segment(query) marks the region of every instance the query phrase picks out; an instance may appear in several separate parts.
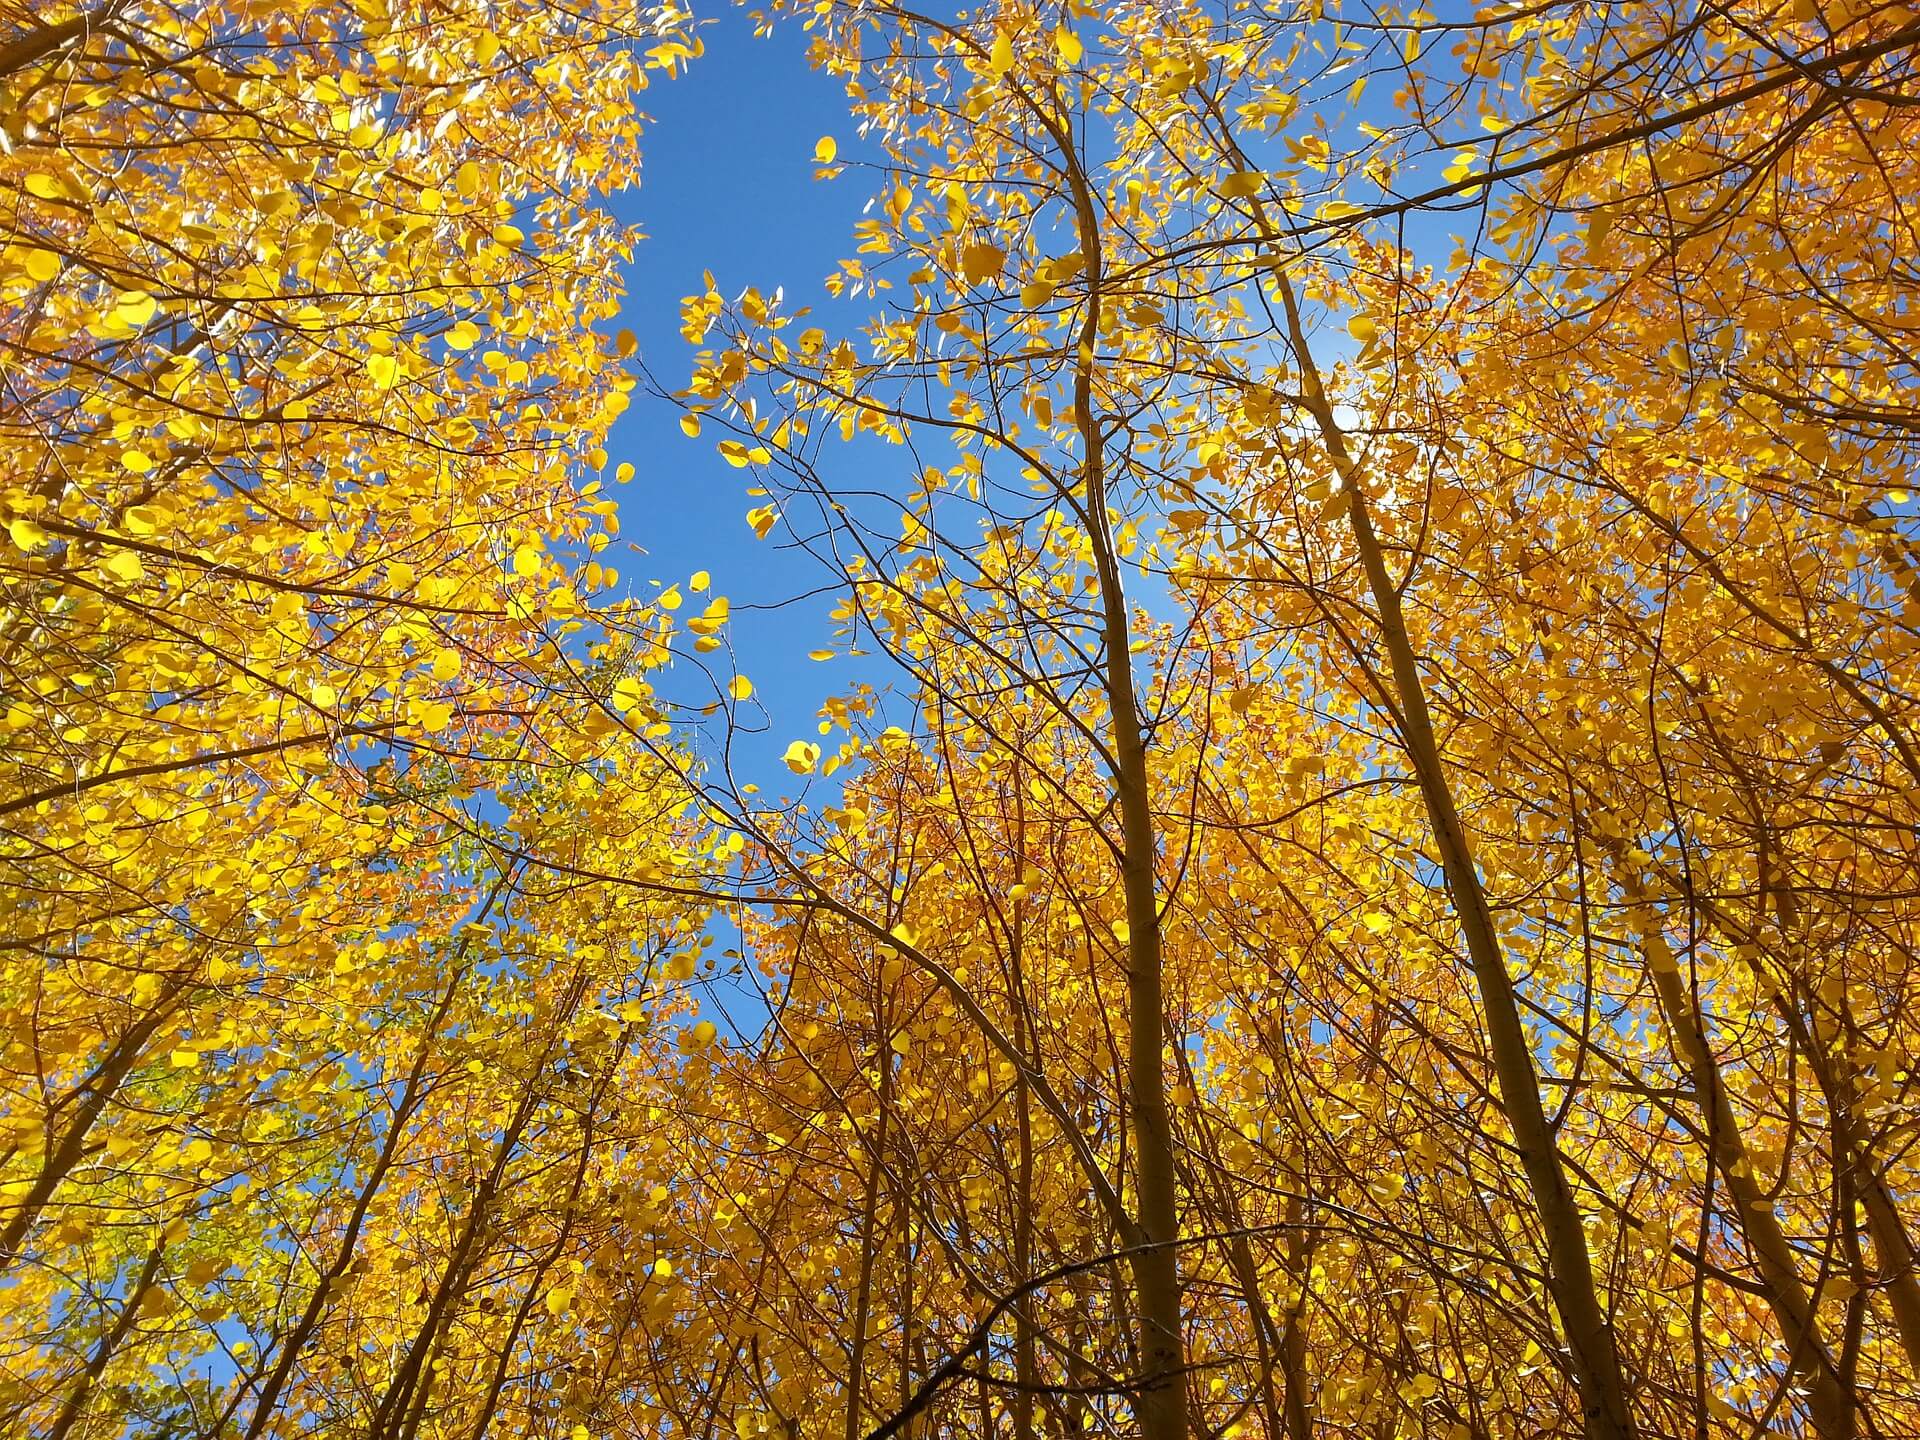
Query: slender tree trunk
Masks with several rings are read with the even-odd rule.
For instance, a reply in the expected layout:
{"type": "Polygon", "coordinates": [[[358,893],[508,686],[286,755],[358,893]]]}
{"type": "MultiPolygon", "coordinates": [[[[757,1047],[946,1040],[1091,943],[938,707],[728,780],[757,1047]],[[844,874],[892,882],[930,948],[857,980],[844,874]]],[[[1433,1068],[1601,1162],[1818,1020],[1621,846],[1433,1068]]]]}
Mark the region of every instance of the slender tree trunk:
{"type": "MultiPolygon", "coordinates": [[[[1287,1440],[1313,1440],[1312,1414],[1307,1387],[1306,1301],[1312,1254],[1311,1237],[1305,1225],[1305,1203],[1297,1193],[1288,1200],[1287,1266],[1296,1291],[1287,1308],[1279,1345],[1285,1385],[1283,1394],[1287,1440]]],[[[1296,1188],[1304,1188],[1304,1172],[1296,1182],[1296,1188]]]]}
{"type": "Polygon", "coordinates": [[[846,1404],[843,1431],[845,1440],[860,1440],[867,1342],[874,1263],[878,1249],[879,1198],[890,1109],[893,1062],[885,1020],[887,1008],[884,998],[878,1048],[881,1066],[878,1114],[871,1142],[863,1202],[861,1251],[856,1283],[849,1350],[846,1404]]]}
{"type": "Polygon", "coordinates": [[[484,1440],[504,1391],[514,1351],[548,1273],[564,1251],[579,1218],[579,1204],[596,1141],[597,1119],[606,1093],[618,1069],[627,1044],[629,1032],[623,1030],[589,1100],[583,1124],[580,1153],[571,1178],[558,1233],[538,1261],[495,1358],[495,1365],[470,1440],[484,1440]]]}
{"type": "MultiPolygon", "coordinates": [[[[1164,1005],[1161,943],[1155,874],[1156,842],[1145,753],[1131,671],[1130,635],[1114,564],[1105,590],[1107,678],[1123,835],[1123,882],[1128,931],[1126,943],[1129,1107],[1138,1171],[1137,1246],[1133,1265],[1139,1297],[1142,1361],[1140,1416],[1144,1440],[1184,1440],[1187,1429],[1174,1146],[1164,1071],[1164,1005]]],[[[1104,529],[1105,493],[1089,484],[1095,527],[1104,529]]]]}
{"type": "Polygon", "coordinates": [[[0,1274],[15,1261],[27,1236],[60,1185],[85,1153],[88,1136],[133,1069],[137,1066],[150,1039],[172,1012],[172,1000],[181,987],[177,984],[158,1000],[153,1009],[123,1032],[88,1078],[65,1097],[65,1102],[76,1102],[70,1119],[45,1154],[39,1174],[0,1228],[0,1274]]]}
{"type": "MultiPolygon", "coordinates": [[[[1202,1122],[1197,1139],[1204,1149],[1206,1188],[1212,1189],[1220,1230],[1228,1237],[1223,1243],[1229,1270],[1241,1292],[1254,1345],[1259,1401],[1265,1434],[1272,1440],[1303,1440],[1288,1426],[1283,1429],[1283,1407],[1291,1421],[1291,1409],[1276,1392],[1273,1375],[1279,1370],[1285,1390],[1292,1392],[1300,1382],[1298,1372],[1289,1368],[1281,1327],[1276,1325],[1260,1281],[1259,1272],[1231,1171],[1222,1158],[1216,1128],[1202,1122]]],[[[1184,1050],[1174,1052],[1189,1087],[1196,1086],[1195,1070],[1184,1050]]],[[[1201,1194],[1204,1181],[1190,1173],[1188,1184],[1189,1194],[1201,1194]]],[[[1287,1218],[1290,1224],[1297,1219],[1297,1198],[1289,1196],[1287,1218]]]]}
{"type": "Polygon", "coordinates": [[[87,1399],[137,1318],[140,1307],[158,1277],[165,1245],[157,1241],[124,1300],[112,1327],[101,1337],[82,1372],[69,1391],[58,1415],[46,1434],[45,1440],[65,1440],[83,1413],[87,1399]]]}
{"type": "MultiPolygon", "coordinates": [[[[1138,1198],[1132,1264],[1138,1298],[1141,1359],[1137,1412],[1144,1440],[1183,1440],[1187,1433],[1181,1289],[1178,1269],[1176,1168],[1165,1079],[1163,966],[1155,870],[1157,847],[1145,746],[1133,676],[1130,625],[1116,557],[1108,529],[1103,444],[1092,406],[1090,365],[1083,365],[1075,381],[1075,410],[1086,453],[1084,484],[1088,522],[1100,575],[1104,621],[1105,683],[1122,839],[1122,874],[1127,926],[1127,1087],[1136,1158],[1138,1198]]],[[[1084,240],[1094,295],[1098,297],[1098,233],[1084,240]]],[[[1092,298],[1083,344],[1089,355],[1097,329],[1098,301],[1092,298]]]]}
{"type": "Polygon", "coordinates": [[[1649,956],[1648,968],[1675,1047],[1689,1069],[1706,1124],[1713,1161],[1726,1182],[1743,1233],[1754,1256],[1765,1295],[1788,1350],[1791,1367],[1806,1387],[1815,1430],[1830,1440],[1846,1440],[1852,1431],[1850,1408],[1807,1293],[1798,1276],[1790,1247],[1773,1209],[1752,1175],[1744,1141],[1716,1060],[1699,1025],[1696,1009],[1671,956],[1649,956]]]}
{"type": "MultiPolygon", "coordinates": [[[[1024,1067],[1015,1077],[1014,1103],[1017,1147],[1014,1191],[1013,1286],[1024,1286],[1032,1276],[1035,1209],[1032,1099],[1024,1067]]],[[[1032,1309],[1033,1297],[1027,1297],[1014,1309],[1014,1363],[1016,1387],[1011,1398],[1013,1440],[1035,1440],[1034,1417],[1038,1381],[1037,1338],[1032,1309]]],[[[1015,904],[1006,919],[1008,975],[1013,1043],[1024,1058],[1037,1058],[1030,1022],[1031,1016],[1024,964],[1024,926],[1021,908],[1015,904]]],[[[1010,847],[1016,864],[1024,868],[1028,842],[1024,801],[1027,775],[1020,758],[1014,759],[1010,780],[1016,821],[1010,847]]]]}
{"type": "Polygon", "coordinates": [[[1878,1282],[1887,1297],[1903,1347],[1915,1375],[1920,1377],[1920,1275],[1916,1274],[1916,1251],[1886,1183],[1883,1167],[1874,1160],[1873,1146],[1862,1137],[1854,1122],[1851,1065],[1841,1056],[1830,1053],[1812,1025],[1800,1027],[1810,1063],[1827,1104],[1832,1134],[1834,1167],[1865,1210],[1868,1232],[1876,1253],[1878,1282]]]}
{"type": "Polygon", "coordinates": [[[1095,1377],[1085,1358],[1087,1348],[1093,1341],[1089,1317],[1094,1296],[1095,1275],[1082,1271],[1071,1276],[1067,1282],[1074,1298],[1074,1304],[1066,1323],[1065,1348],[1065,1378],[1070,1390],[1062,1397],[1063,1429],[1066,1437],[1085,1434],[1093,1417],[1089,1388],[1095,1377]]]}
{"type": "MultiPolygon", "coordinates": [[[[1015,1192],[1014,1285],[1024,1285],[1033,1275],[1033,1142],[1030,1099],[1024,1079],[1016,1076],[1015,1103],[1018,1147],[1015,1192]]],[[[1029,1297],[1015,1308],[1015,1375],[1017,1387],[1012,1398],[1014,1440],[1034,1440],[1034,1406],[1038,1373],[1035,1330],[1029,1297]]],[[[1013,958],[1015,988],[1014,1039],[1024,1052],[1028,1050],[1025,1019],[1025,998],[1016,939],[1013,958]]]]}
{"type": "MultiPolygon", "coordinates": [[[[1286,1356],[1274,1354],[1275,1331],[1260,1283],[1249,1240],[1244,1234],[1235,1234],[1228,1242],[1228,1260],[1247,1312],[1255,1348],[1255,1361],[1258,1368],[1258,1395],[1265,1432],[1276,1439],[1282,1435],[1283,1398],[1276,1395],[1273,1379],[1276,1368],[1282,1371],[1284,1390],[1293,1390],[1293,1377],[1285,1374],[1286,1356]]],[[[1233,1212],[1229,1212],[1229,1228],[1238,1229],[1240,1224],[1233,1212]]],[[[1288,1440],[1296,1440],[1288,1427],[1288,1440]]]]}
{"type": "MultiPolygon", "coordinates": [[[[1689,898],[1737,946],[1748,947],[1748,966],[1761,992],[1769,997],[1775,1013],[1805,1053],[1831,1119],[1835,1168],[1849,1172],[1868,1221],[1868,1234],[1874,1246],[1879,1283],[1888,1300],[1902,1347],[1915,1374],[1920,1376],[1920,1259],[1871,1146],[1856,1130],[1832,1054],[1774,979],[1762,967],[1757,953],[1763,948],[1759,928],[1746,927],[1710,896],[1696,894],[1682,877],[1676,877],[1689,898]]],[[[1768,862],[1764,853],[1760,856],[1763,896],[1767,887],[1768,862]]],[[[1793,937],[1782,935],[1789,947],[1793,937]]]]}
{"type": "Polygon", "coordinates": [[[1310,353],[1291,280],[1277,275],[1292,347],[1301,371],[1305,402],[1342,484],[1351,531],[1368,580],[1390,662],[1402,736],[1418,779],[1479,992],[1498,1087],[1542,1227],[1550,1286],[1567,1344],[1588,1440],[1632,1440],[1636,1432],[1613,1334],[1600,1303],[1582,1218],[1568,1182],[1540,1098],[1538,1076],[1500,940],[1442,762],[1401,603],[1372,525],[1362,476],[1348,451],[1310,353]]]}
{"type": "MultiPolygon", "coordinates": [[[[901,1334],[897,1379],[897,1408],[904,1411],[909,1403],[913,1389],[915,1334],[913,1323],[915,1298],[913,1286],[915,1267],[913,1212],[903,1181],[895,1200],[901,1228],[899,1266],[900,1276],[899,1313],[901,1334]]],[[[900,1440],[911,1440],[913,1426],[911,1421],[900,1430],[900,1440]]]]}
{"type": "Polygon", "coordinates": [[[1140,1363],[1135,1407],[1142,1440],[1186,1440],[1188,1429],[1181,1285],[1179,1272],[1176,1164],[1165,1072],[1165,1011],[1160,923],[1156,877],[1157,841],[1146,747],[1133,670],[1131,630],[1119,561],[1109,525],[1105,444],[1092,388],[1104,306],[1102,239],[1096,203],[1070,136],[1051,116],[1042,111],[1069,174],[1087,290],[1073,385],[1073,416],[1083,449],[1081,487],[1084,518],[1102,605],[1104,679],[1117,806],[1121,819],[1122,876],[1126,918],[1128,1111],[1136,1158],[1138,1198],[1129,1242],[1137,1302],[1140,1363]]]}
{"type": "Polygon", "coordinates": [[[531,1091],[522,1101],[497,1150],[492,1170],[475,1192],[446,1265],[429,1303],[426,1317],[410,1343],[397,1373],[385,1392],[366,1431],[369,1440],[404,1436],[417,1419],[416,1411],[432,1378],[429,1360],[454,1309],[466,1289],[479,1239],[492,1218],[492,1208],[506,1170],[537,1101],[531,1091]]]}
{"type": "Polygon", "coordinates": [[[584,980],[576,976],[556,1012],[552,1031],[496,1149],[491,1166],[475,1192],[450,1255],[429,1302],[426,1317],[408,1347],[400,1367],[378,1405],[366,1433],[368,1440],[406,1440],[418,1422],[433,1375],[429,1362],[445,1327],[468,1285],[481,1237],[493,1219],[492,1210],[525,1130],[545,1096],[540,1082],[563,1030],[585,992],[584,980]]]}
{"type": "Polygon", "coordinates": [[[426,1411],[434,1383],[439,1374],[434,1364],[429,1364],[415,1387],[408,1411],[399,1433],[399,1440],[414,1440],[426,1411]]]}
{"type": "Polygon", "coordinates": [[[1861,1153],[1849,1144],[1835,1147],[1842,1150],[1843,1164],[1854,1170],[1875,1254],[1878,1285],[1887,1296],[1904,1349],[1914,1374],[1920,1376],[1920,1278],[1916,1274],[1920,1261],[1901,1217],[1878,1170],[1856,1156],[1861,1153]]]}
{"type": "Polygon", "coordinates": [[[464,979],[464,969],[459,969],[448,984],[425,1029],[389,1123],[388,1130],[372,1168],[357,1194],[333,1259],[318,1280],[298,1321],[286,1338],[251,1413],[244,1440],[257,1440],[272,1420],[282,1392],[317,1327],[334,1290],[353,1262],[366,1216],[397,1155],[410,1118],[421,1097],[426,1068],[440,1029],[464,979]]]}

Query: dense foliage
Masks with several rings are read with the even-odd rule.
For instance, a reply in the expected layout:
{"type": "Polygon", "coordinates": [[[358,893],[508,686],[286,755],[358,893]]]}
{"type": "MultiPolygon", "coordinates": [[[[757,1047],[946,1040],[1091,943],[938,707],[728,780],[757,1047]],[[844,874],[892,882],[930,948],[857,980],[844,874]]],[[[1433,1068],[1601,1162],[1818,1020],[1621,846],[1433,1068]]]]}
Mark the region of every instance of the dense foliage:
{"type": "Polygon", "coordinates": [[[872,193],[824,320],[786,300],[797,277],[710,277],[680,317],[697,359],[667,403],[750,479],[750,530],[818,562],[855,675],[771,773],[748,774],[731,742],[758,706],[705,575],[642,599],[605,559],[617,521],[606,432],[636,393],[619,271],[647,259],[604,202],[639,179],[639,90],[701,57],[698,21],[672,5],[528,0],[9,0],[0,10],[0,1000],[0,1429],[53,1440],[701,1436],[1588,1437],[1912,1436],[1920,1427],[1920,428],[1920,8],[1871,0],[1560,0],[1419,10],[1324,0],[1023,4],[958,15],[839,0],[771,8],[847,88],[850,136],[816,148],[818,181],[872,193]]]}

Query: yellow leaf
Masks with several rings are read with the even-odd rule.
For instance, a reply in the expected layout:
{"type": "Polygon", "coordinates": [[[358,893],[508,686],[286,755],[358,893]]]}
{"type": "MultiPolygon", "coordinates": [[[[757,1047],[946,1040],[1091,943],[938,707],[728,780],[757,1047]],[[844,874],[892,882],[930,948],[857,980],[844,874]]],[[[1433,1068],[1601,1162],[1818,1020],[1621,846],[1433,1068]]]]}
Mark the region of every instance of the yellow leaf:
{"type": "Polygon", "coordinates": [[[745,675],[736,675],[729,684],[729,693],[734,700],[742,702],[749,700],[754,692],[753,686],[750,680],[745,675]]]}
{"type": "Polygon", "coordinates": [[[200,1057],[198,1052],[190,1049],[175,1049],[170,1054],[169,1060],[172,1067],[178,1069],[189,1069],[198,1066],[200,1057]]]}
{"type": "Polygon", "coordinates": [[[1257,193],[1264,183],[1265,175],[1257,171],[1242,171],[1225,175],[1216,187],[1216,194],[1223,199],[1243,198],[1257,193]]]}
{"type": "Polygon", "coordinates": [[[126,469],[136,474],[145,473],[153,468],[153,460],[143,452],[136,450],[129,450],[122,453],[121,462],[126,469]]]}
{"type": "Polygon", "coordinates": [[[790,770],[797,774],[810,774],[819,760],[820,748],[812,743],[796,740],[789,745],[783,755],[784,762],[790,770]]]}
{"type": "Polygon", "coordinates": [[[818,141],[814,149],[814,158],[817,164],[824,165],[830,164],[835,160],[837,153],[837,142],[830,136],[823,136],[818,141]]]}
{"type": "Polygon", "coordinates": [[[624,714],[642,703],[647,698],[648,688],[639,678],[628,676],[617,682],[612,693],[612,704],[617,711],[624,714]]]}
{"type": "Polygon", "coordinates": [[[963,276],[969,284],[979,284],[998,275],[1005,265],[1006,257],[1004,250],[991,244],[978,243],[962,247],[958,257],[959,265],[963,276]]]}
{"type": "Polygon", "coordinates": [[[23,551],[31,552],[37,550],[47,543],[47,535],[43,528],[33,521],[21,516],[11,521],[8,527],[9,536],[15,546],[23,551]]]}
{"type": "Polygon", "coordinates": [[[494,241],[506,248],[516,248],[525,242],[525,232],[513,224],[503,223],[494,227],[491,233],[494,241]]]}
{"type": "Polygon", "coordinates": [[[368,357],[365,368],[369,376],[377,387],[384,389],[392,389],[398,378],[398,363],[392,355],[375,354],[368,357]]]}
{"type": "Polygon", "coordinates": [[[114,319],[134,328],[144,326],[153,316],[158,305],[152,295],[142,290],[133,290],[120,293],[116,300],[114,319]]]}
{"type": "Polygon", "coordinates": [[[420,708],[420,722],[426,733],[437,733],[443,730],[451,723],[453,716],[453,706],[445,702],[429,702],[420,708]]]}
{"type": "Polygon", "coordinates": [[[541,567],[541,553],[535,546],[523,544],[515,549],[512,559],[512,567],[515,574],[525,576],[537,573],[541,567]]]}
{"type": "Polygon", "coordinates": [[[116,552],[106,560],[104,568],[121,581],[130,584],[140,580],[144,575],[144,568],[138,555],[130,551],[122,550],[116,552]]]}
{"type": "Polygon", "coordinates": [[[817,649],[808,652],[808,659],[815,661],[827,661],[834,658],[836,652],[830,649],[817,649]]]}
{"type": "Polygon", "coordinates": [[[1367,315],[1355,315],[1348,324],[1349,333],[1363,345],[1372,344],[1378,335],[1377,324],[1367,315]]]}
{"type": "Polygon", "coordinates": [[[1083,45],[1075,33],[1070,30],[1064,28],[1057,30],[1054,36],[1058,58],[1062,67],[1071,67],[1077,65],[1083,56],[1083,45]]]}
{"type": "Polygon", "coordinates": [[[1368,1189],[1380,1203],[1388,1203],[1400,1196],[1406,1190],[1406,1181],[1404,1177],[1396,1174],[1386,1174],[1369,1184],[1368,1189]]]}
{"type": "Polygon", "coordinates": [[[996,33],[989,57],[989,70],[995,76],[1002,76],[1012,69],[1014,62],[1014,53],[1011,38],[1005,31],[1000,31],[996,33]]]}
{"type": "Polygon", "coordinates": [[[1318,218],[1324,221],[1335,221],[1352,217],[1363,213],[1362,208],[1347,201],[1328,201],[1318,208],[1318,218]]]}
{"type": "Polygon", "coordinates": [[[699,417],[690,413],[683,413],[679,419],[679,425],[685,435],[691,438],[695,438],[699,435],[701,427],[699,417]]]}
{"type": "Polygon", "coordinates": [[[436,681],[445,682],[453,680],[460,674],[462,667],[462,657],[458,651],[450,647],[443,647],[436,651],[431,664],[431,675],[436,681]]]}
{"type": "Polygon", "coordinates": [[[29,277],[36,282],[43,283],[53,280],[59,273],[62,267],[61,257],[54,252],[37,248],[27,251],[25,258],[25,269],[29,277]]]}
{"type": "Polygon", "coordinates": [[[1443,178],[1450,183],[1459,183],[1471,175],[1479,159],[1477,147],[1467,146],[1455,157],[1443,172],[1443,178]]]}
{"type": "Polygon", "coordinates": [[[709,572],[705,570],[697,570],[690,578],[688,583],[691,590],[696,593],[703,593],[708,589],[711,583],[711,578],[709,572]]]}
{"type": "Polygon", "coordinates": [[[447,332],[445,339],[449,348],[456,351],[467,351],[480,339],[482,333],[478,325],[471,321],[462,319],[447,332]]]}
{"type": "Polygon", "coordinates": [[[746,517],[757,538],[764,539],[777,521],[777,512],[772,505],[752,508],[748,511],[746,517]]]}

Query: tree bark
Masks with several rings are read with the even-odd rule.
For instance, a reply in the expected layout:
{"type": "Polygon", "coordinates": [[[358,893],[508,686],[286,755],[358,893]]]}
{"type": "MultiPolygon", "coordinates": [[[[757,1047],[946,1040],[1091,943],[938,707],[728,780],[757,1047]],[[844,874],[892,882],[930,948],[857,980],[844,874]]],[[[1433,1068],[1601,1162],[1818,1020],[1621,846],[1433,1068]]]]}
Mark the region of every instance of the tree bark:
{"type": "Polygon", "coordinates": [[[1845,1440],[1851,1433],[1850,1409],[1809,1297],[1798,1276],[1790,1248],[1773,1209],[1753,1177],[1740,1128],[1691,998],[1671,957],[1649,956],[1648,968],[1675,1047],[1689,1069],[1706,1125],[1712,1159],[1726,1182],[1739,1216],[1739,1225],[1754,1256],[1765,1295],[1788,1350],[1790,1367],[1806,1386],[1815,1432],[1832,1440],[1845,1440]]]}
{"type": "Polygon", "coordinates": [[[1074,416],[1084,449],[1082,484],[1087,526],[1101,592],[1106,697],[1122,840],[1122,878],[1128,936],[1126,942],[1129,1117],[1135,1145],[1138,1195],[1134,1223],[1132,1268],[1138,1304],[1140,1360],[1136,1412],[1143,1440],[1184,1440],[1188,1429],[1177,1233],[1176,1165],[1165,1077],[1163,969],[1156,878],[1156,837],[1145,745],[1133,676],[1130,622],[1117,557],[1108,525],[1104,443],[1092,399],[1093,360],[1101,313],[1100,232],[1091,195],[1075,163],[1071,168],[1089,291],[1073,391],[1074,416]]]}
{"type": "Polygon", "coordinates": [[[1542,1228],[1550,1288],[1566,1340],[1588,1440],[1633,1440],[1636,1432],[1614,1338],[1598,1297],[1585,1230],[1541,1102],[1537,1073],[1502,946],[1443,764],[1396,586],[1389,575],[1371,520],[1360,471],[1347,449],[1313,361],[1291,281],[1280,273],[1276,281],[1284,305],[1290,344],[1300,365],[1305,402],[1343,489],[1352,535],[1366,574],[1389,659],[1403,741],[1415,770],[1480,996],[1499,1091],[1542,1228]]]}

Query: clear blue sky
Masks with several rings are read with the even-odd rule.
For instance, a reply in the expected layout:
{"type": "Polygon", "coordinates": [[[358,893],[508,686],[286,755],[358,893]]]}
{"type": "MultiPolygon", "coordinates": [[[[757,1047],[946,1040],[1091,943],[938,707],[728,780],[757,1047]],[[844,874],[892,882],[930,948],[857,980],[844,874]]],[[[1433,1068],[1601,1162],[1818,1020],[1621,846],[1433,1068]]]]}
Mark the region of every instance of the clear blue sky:
{"type": "MultiPolygon", "coordinates": [[[[856,151],[840,85],[807,67],[800,27],[786,22],[769,38],[755,38],[745,14],[727,6],[702,31],[707,53],[676,78],[655,81],[640,101],[651,121],[642,140],[642,185],[614,202],[615,213],[647,232],[630,269],[623,323],[636,333],[643,361],[662,383],[677,389],[690,373],[694,349],[679,334],[679,299],[702,289],[702,270],[711,270],[721,293],[731,297],[750,284],[766,292],[784,286],[790,305],[825,302],[823,280],[853,248],[852,229],[868,196],[857,171],[834,182],[814,181],[813,147],[821,135],[836,135],[844,158],[856,151]]],[[[751,476],[718,458],[712,433],[690,440],[680,431],[674,407],[639,394],[613,432],[609,458],[633,463],[636,477],[618,490],[622,536],[648,553],[607,552],[639,595],[649,579],[683,583],[697,569],[711,572],[715,592],[730,597],[737,661],[773,718],[771,731],[744,756],[763,781],[786,775],[774,762],[789,740],[814,735],[814,713],[821,701],[854,678],[847,661],[810,662],[805,653],[830,642],[829,598],[813,598],[771,613],[747,607],[784,601],[822,583],[823,571],[807,557],[755,539],[745,520],[751,476]]]]}
{"type": "MultiPolygon", "coordinates": [[[[757,39],[745,13],[729,4],[700,29],[707,51],[676,78],[656,79],[643,96],[642,183],[613,202],[614,212],[646,232],[628,272],[628,298],[621,322],[635,331],[643,360],[660,383],[677,389],[689,376],[695,351],[679,334],[680,299],[701,289],[704,270],[729,299],[750,284],[765,292],[784,288],[788,311],[804,304],[839,313],[841,332],[856,324],[872,301],[831,302],[821,283],[855,247],[852,232],[872,189],[840,83],[809,68],[805,34],[790,20],[757,39]],[[836,137],[841,162],[856,162],[831,182],[814,180],[813,148],[823,134],[836,137]]],[[[752,475],[719,459],[713,432],[691,440],[680,431],[675,406],[638,394],[611,436],[610,460],[632,462],[636,477],[618,490],[622,539],[646,552],[620,547],[606,554],[635,594],[650,594],[649,579],[673,584],[704,568],[734,607],[733,640],[738,664],[770,717],[766,733],[739,748],[748,778],[772,783],[787,778],[777,759],[792,738],[814,738],[815,713],[822,700],[860,678],[883,684],[893,676],[876,660],[811,663],[805,654],[831,641],[830,596],[801,600],[769,612],[830,578],[806,555],[781,549],[779,527],[767,541],[756,540],[745,520],[752,475]]],[[[841,470],[827,478],[844,486],[876,482],[856,470],[893,459],[877,447],[828,447],[824,455],[841,470]]],[[[1317,336],[1324,363],[1351,349],[1345,331],[1336,327],[1317,336]]],[[[1445,257],[1451,217],[1414,226],[1445,257]]],[[[703,678],[666,687],[677,698],[712,697],[703,678]]],[[[1366,102],[1383,122],[1392,118],[1384,98],[1366,102]]]]}

